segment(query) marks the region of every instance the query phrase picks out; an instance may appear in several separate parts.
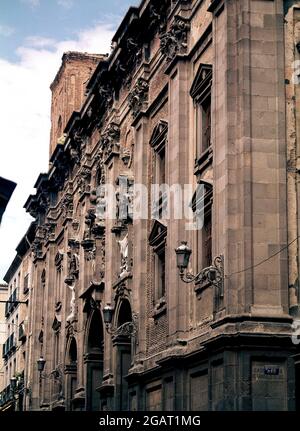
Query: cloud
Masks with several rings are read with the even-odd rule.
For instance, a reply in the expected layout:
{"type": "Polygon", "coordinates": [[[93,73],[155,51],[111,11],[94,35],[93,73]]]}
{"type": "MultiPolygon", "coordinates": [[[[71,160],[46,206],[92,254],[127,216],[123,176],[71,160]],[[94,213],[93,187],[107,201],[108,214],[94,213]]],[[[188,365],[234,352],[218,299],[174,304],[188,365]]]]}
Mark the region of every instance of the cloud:
{"type": "Polygon", "coordinates": [[[1,132],[0,175],[17,182],[17,187],[4,215],[0,229],[0,281],[15,256],[15,248],[25,233],[32,219],[24,210],[23,206],[29,194],[34,192],[33,186],[40,172],[48,171],[48,154],[50,130],[50,114],[51,94],[49,88],[61,63],[61,58],[64,52],[72,50],[94,53],[108,53],[113,32],[109,25],[99,24],[90,29],[79,31],[72,40],[56,41],[35,36],[26,39],[17,51],[19,58],[18,63],[13,63],[0,58],[0,90],[1,98],[5,103],[0,104],[1,132]]]}
{"type": "Polygon", "coordinates": [[[61,6],[66,9],[71,9],[73,6],[74,5],[73,0],[57,0],[57,4],[60,6],[61,6]]]}
{"type": "Polygon", "coordinates": [[[51,48],[55,47],[56,42],[57,41],[51,38],[47,38],[38,36],[30,36],[25,39],[25,43],[28,47],[29,46],[36,48],[44,48],[46,47],[51,48]]]}
{"type": "Polygon", "coordinates": [[[5,25],[0,24],[0,36],[8,37],[12,35],[15,31],[16,30],[12,27],[5,25]]]}
{"type": "Polygon", "coordinates": [[[21,0],[21,2],[29,5],[30,7],[35,8],[39,6],[40,6],[40,0],[21,0]]]}

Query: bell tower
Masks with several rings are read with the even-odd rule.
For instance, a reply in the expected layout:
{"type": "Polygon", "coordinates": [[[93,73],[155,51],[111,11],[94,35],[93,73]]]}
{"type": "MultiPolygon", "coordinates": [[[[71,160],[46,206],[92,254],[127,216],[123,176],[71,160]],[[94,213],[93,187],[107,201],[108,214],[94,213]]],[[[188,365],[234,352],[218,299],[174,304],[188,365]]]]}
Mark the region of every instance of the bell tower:
{"type": "Polygon", "coordinates": [[[76,52],[71,51],[63,54],[61,66],[50,87],[52,92],[51,115],[50,158],[53,153],[59,140],[62,136],[67,123],[73,111],[79,111],[83,103],[85,96],[85,87],[87,82],[93,73],[100,60],[104,59],[105,55],[76,52]]]}

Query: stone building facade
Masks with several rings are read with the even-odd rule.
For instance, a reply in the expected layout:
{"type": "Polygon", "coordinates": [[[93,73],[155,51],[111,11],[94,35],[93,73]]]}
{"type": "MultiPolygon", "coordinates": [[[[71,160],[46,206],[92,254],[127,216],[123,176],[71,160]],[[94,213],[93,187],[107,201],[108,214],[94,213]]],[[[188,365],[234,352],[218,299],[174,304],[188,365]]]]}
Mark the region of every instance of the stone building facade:
{"type": "MultiPolygon", "coordinates": [[[[265,0],[144,0],[138,8],[131,7],[115,34],[111,55],[100,59],[79,99],[83,103],[69,116],[63,114],[69,95],[70,75],[62,67],[53,88],[51,155],[49,172],[39,176],[36,185],[36,193],[27,200],[25,208],[35,219],[35,235],[32,245],[32,272],[30,296],[30,344],[24,386],[31,389],[27,409],[114,410],[292,410],[299,406],[299,345],[293,331],[299,318],[298,195],[298,124],[299,120],[297,63],[300,59],[299,1],[265,0]],[[137,207],[123,210],[124,197],[134,207],[132,185],[146,185],[148,202],[153,200],[151,184],[192,185],[190,206],[197,217],[198,185],[202,186],[202,229],[190,230],[184,218],[173,217],[179,192],[171,193],[169,199],[162,193],[153,209],[146,203],[138,210],[149,215],[136,218],[137,207]],[[217,283],[206,276],[187,284],[182,281],[177,270],[175,250],[184,239],[192,249],[190,271],[196,273],[212,265],[221,265],[221,280],[217,283]],[[101,211],[107,204],[103,190],[106,184],[115,185],[117,217],[105,217],[101,211]],[[55,96],[63,81],[65,86],[64,101],[55,96]],[[41,357],[44,368],[38,372],[37,361],[41,357]],[[171,217],[165,217],[165,204],[170,209],[171,217]]],[[[88,57],[80,59],[80,63],[90,65],[88,57]]]]}

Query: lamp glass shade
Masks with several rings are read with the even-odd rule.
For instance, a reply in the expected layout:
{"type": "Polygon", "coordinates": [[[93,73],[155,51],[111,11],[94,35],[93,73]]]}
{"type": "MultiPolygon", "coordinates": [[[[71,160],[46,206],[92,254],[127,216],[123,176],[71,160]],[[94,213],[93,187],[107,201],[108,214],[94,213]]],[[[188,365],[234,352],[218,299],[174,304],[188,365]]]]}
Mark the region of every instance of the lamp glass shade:
{"type": "Polygon", "coordinates": [[[108,305],[103,308],[103,315],[104,323],[106,324],[110,324],[112,321],[113,310],[111,306],[109,305],[108,305]]]}
{"type": "Polygon", "coordinates": [[[43,357],[40,357],[37,362],[38,368],[38,370],[39,372],[43,372],[44,370],[45,365],[46,361],[43,357]]]}
{"type": "Polygon", "coordinates": [[[189,262],[191,253],[192,253],[192,250],[188,247],[187,242],[183,241],[182,241],[181,245],[175,250],[177,259],[177,266],[180,270],[185,269],[188,267],[189,262]]]}

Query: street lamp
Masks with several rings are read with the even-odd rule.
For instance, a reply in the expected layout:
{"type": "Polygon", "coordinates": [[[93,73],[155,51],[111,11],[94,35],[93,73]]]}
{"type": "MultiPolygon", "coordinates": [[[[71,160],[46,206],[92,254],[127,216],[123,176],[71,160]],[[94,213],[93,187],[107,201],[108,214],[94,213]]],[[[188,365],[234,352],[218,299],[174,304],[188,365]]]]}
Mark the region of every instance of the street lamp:
{"type": "Polygon", "coordinates": [[[52,379],[59,384],[59,397],[60,399],[64,399],[63,390],[63,372],[61,367],[63,366],[59,365],[53,370],[49,373],[45,373],[44,370],[46,362],[42,355],[37,361],[37,365],[40,379],[40,385],[43,379],[52,379]]]}
{"type": "Polygon", "coordinates": [[[203,269],[195,275],[187,271],[192,250],[188,246],[186,241],[182,241],[181,244],[175,251],[177,259],[177,266],[179,270],[179,275],[182,281],[189,284],[190,283],[204,284],[204,283],[208,282],[212,285],[220,289],[220,297],[222,298],[224,295],[224,256],[222,255],[215,257],[212,265],[203,269]]]}
{"type": "Polygon", "coordinates": [[[114,310],[109,303],[103,309],[103,319],[105,324],[106,330],[108,333],[114,336],[122,336],[133,337],[136,335],[137,331],[137,314],[133,313],[132,316],[132,321],[130,321],[126,322],[117,328],[113,328],[112,323],[114,310]]]}
{"type": "Polygon", "coordinates": [[[58,366],[48,374],[44,372],[45,364],[46,364],[46,360],[45,360],[42,355],[38,360],[37,362],[38,370],[40,374],[40,381],[43,379],[50,379],[52,378],[62,384],[63,379],[63,375],[60,364],[59,366],[58,366]]]}
{"type": "Polygon", "coordinates": [[[41,356],[38,360],[37,362],[38,368],[38,370],[41,374],[44,370],[44,366],[45,367],[46,360],[41,356]]]}
{"type": "Polygon", "coordinates": [[[177,258],[177,266],[180,271],[180,273],[183,273],[185,269],[187,269],[192,251],[188,246],[186,241],[182,241],[180,246],[175,250],[177,258]]]}
{"type": "Polygon", "coordinates": [[[112,321],[113,313],[113,309],[110,304],[107,304],[103,309],[103,316],[104,322],[106,326],[106,328],[110,328],[109,327],[112,321]]]}

